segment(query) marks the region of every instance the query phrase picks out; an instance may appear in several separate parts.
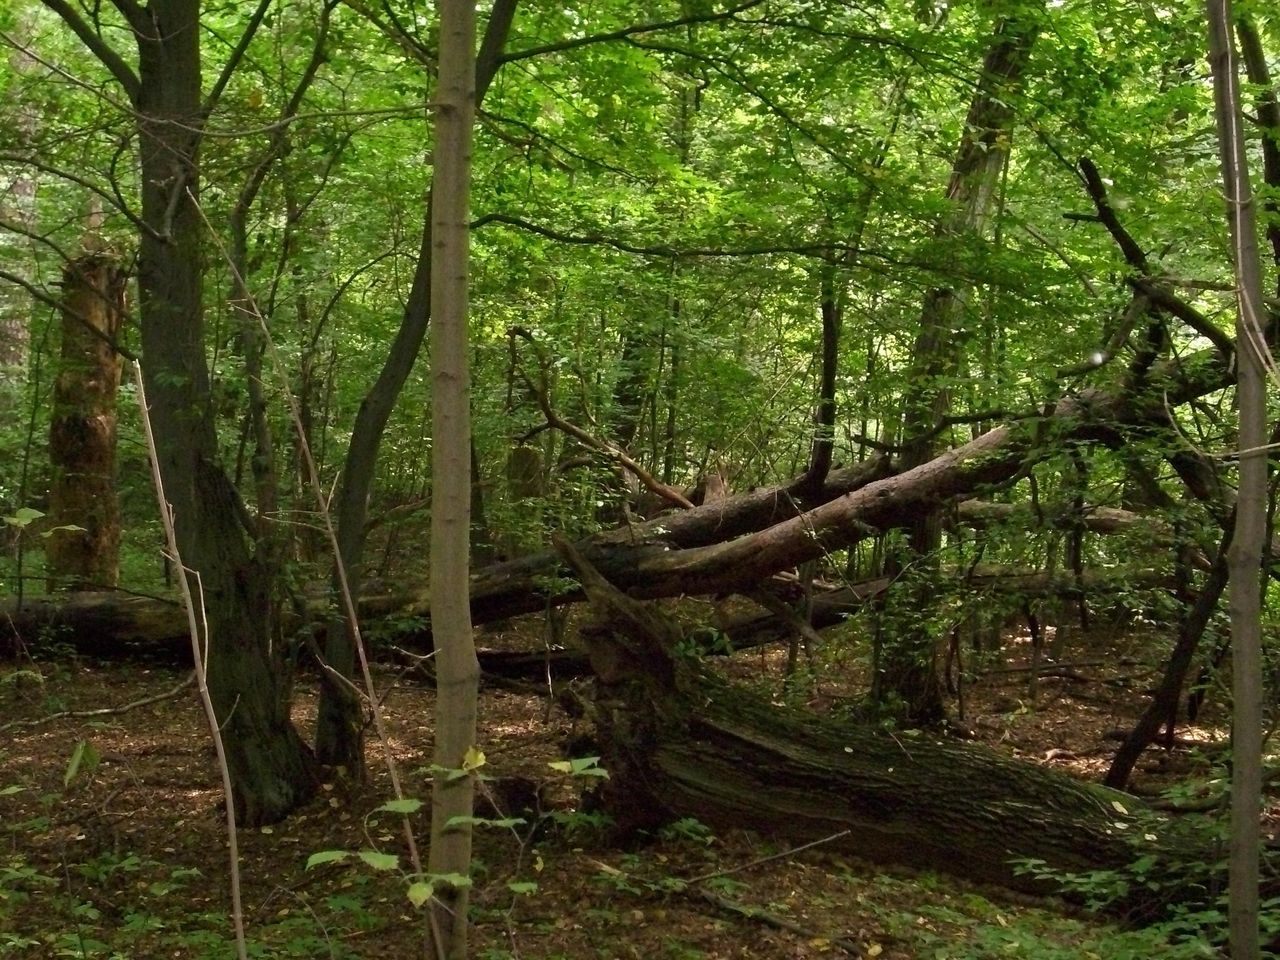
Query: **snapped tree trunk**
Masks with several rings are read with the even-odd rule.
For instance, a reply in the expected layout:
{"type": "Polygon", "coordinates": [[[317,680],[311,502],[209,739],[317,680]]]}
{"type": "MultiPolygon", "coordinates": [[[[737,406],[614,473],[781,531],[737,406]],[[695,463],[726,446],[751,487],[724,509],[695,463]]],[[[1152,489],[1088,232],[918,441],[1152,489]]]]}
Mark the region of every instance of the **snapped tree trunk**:
{"type": "Polygon", "coordinates": [[[603,765],[611,775],[602,787],[602,800],[622,831],[648,830],[679,817],[694,817],[716,828],[751,828],[777,839],[801,842],[825,839],[824,848],[844,851],[874,862],[935,870],[1033,893],[1052,893],[1057,883],[1044,875],[1122,869],[1147,853],[1157,858],[1149,877],[1163,881],[1158,892],[1137,884],[1115,906],[1148,916],[1172,899],[1193,902],[1205,892],[1194,870],[1217,859],[1194,831],[1159,817],[1132,797],[966,743],[826,720],[770,704],[702,672],[696,661],[678,657],[680,632],[642,603],[619,592],[566,543],[560,549],[591,597],[594,619],[582,631],[598,682],[594,711],[603,765]],[[1037,870],[1019,869],[1034,860],[1037,870]]]}
{"type": "MultiPolygon", "coordinates": [[[[253,555],[237,492],[219,463],[204,342],[202,222],[198,208],[200,134],[210,106],[201,101],[200,0],[154,0],[146,6],[123,5],[138,49],[137,74],[103,41],[85,40],[130,95],[139,132],[141,211],[143,226],[137,263],[144,372],[161,473],[173,507],[178,542],[184,562],[197,573],[207,616],[208,683],[227,747],[234,803],[244,827],[277,821],[312,796],[316,788],[312,757],[291,723],[284,645],[274,633],[273,573],[253,555]]],[[[70,7],[58,11],[81,38],[95,36],[70,7]]]]}
{"type": "MultiPolygon", "coordinates": [[[[1040,26],[1038,10],[1031,8],[999,22],[970,106],[945,197],[951,206],[938,228],[938,237],[956,243],[966,238],[981,238],[993,207],[1000,176],[1007,161],[1015,112],[1010,100],[1019,89],[1040,26]]],[[[941,522],[935,511],[924,511],[911,523],[905,553],[894,558],[886,572],[893,577],[910,570],[918,585],[908,606],[915,613],[906,618],[900,609],[891,618],[891,641],[881,650],[874,689],[879,706],[890,700],[911,722],[935,723],[945,715],[942,686],[937,668],[937,638],[928,620],[928,572],[936,562],[941,540],[941,522]]],[[[964,341],[971,335],[970,292],[953,285],[930,290],[925,298],[912,357],[905,402],[903,464],[908,469],[930,461],[937,450],[937,438],[950,405],[954,382],[964,368],[964,341]]]]}
{"type": "Polygon", "coordinates": [[[49,589],[110,588],[117,583],[120,537],[120,511],[115,489],[115,468],[117,425],[116,401],[121,372],[121,359],[114,347],[125,313],[126,274],[111,256],[88,254],[71,261],[64,270],[60,361],[55,381],[49,441],[53,477],[48,510],[54,527],[45,546],[49,589]]]}

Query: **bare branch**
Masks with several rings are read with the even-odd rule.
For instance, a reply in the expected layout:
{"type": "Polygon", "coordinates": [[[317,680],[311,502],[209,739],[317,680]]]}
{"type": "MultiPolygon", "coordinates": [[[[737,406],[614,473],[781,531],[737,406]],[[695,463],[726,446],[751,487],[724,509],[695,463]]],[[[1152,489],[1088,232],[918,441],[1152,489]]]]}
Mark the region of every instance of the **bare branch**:
{"type": "Polygon", "coordinates": [[[79,312],[72,309],[60,298],[50,294],[40,287],[9,271],[0,268],[0,279],[14,284],[23,288],[38,301],[63,312],[75,319],[92,335],[108,346],[117,354],[131,361],[137,361],[137,355],[104,333],[79,312]]]}
{"type": "Polygon", "coordinates": [[[694,505],[677,489],[656,479],[624,450],[618,446],[593,435],[559,416],[551,405],[548,388],[547,361],[533,336],[525,328],[513,327],[510,332],[510,336],[523,338],[531,345],[537,357],[540,370],[539,383],[535,384],[526,375],[524,379],[530,391],[535,397],[548,425],[573,437],[585,446],[611,458],[635,476],[644,487],[663,499],[688,510],[694,505]]]}
{"type": "MultiPolygon", "coordinates": [[[[270,5],[273,0],[261,0],[251,16],[237,44],[230,54],[220,74],[206,98],[201,111],[202,116],[206,118],[212,114],[221,96],[242,59],[258,29],[270,5]]],[[[331,1],[324,6],[326,20],[332,5],[331,1]]]]}
{"type": "Polygon", "coordinates": [[[194,672],[187,674],[185,679],[167,691],[138,699],[118,706],[81,710],[72,710],[62,711],[31,720],[23,721],[12,721],[0,726],[0,734],[15,729],[29,729],[64,720],[82,720],[121,715],[143,707],[148,706],[174,698],[191,686],[195,678],[194,672]]]}

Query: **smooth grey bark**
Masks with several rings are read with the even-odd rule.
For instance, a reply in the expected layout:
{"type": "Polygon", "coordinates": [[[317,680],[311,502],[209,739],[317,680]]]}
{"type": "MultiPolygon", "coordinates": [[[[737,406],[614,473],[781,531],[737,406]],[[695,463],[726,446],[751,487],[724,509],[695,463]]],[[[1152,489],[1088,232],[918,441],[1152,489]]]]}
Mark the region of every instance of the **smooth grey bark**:
{"type": "MultiPolygon", "coordinates": [[[[419,354],[429,323],[431,303],[431,246],[432,202],[429,196],[415,271],[400,325],[377,378],[361,402],[352,429],[334,509],[339,556],[334,561],[345,566],[347,586],[358,600],[363,580],[363,556],[368,519],[368,508],[379,451],[386,425],[419,354]]],[[[364,777],[363,722],[361,704],[350,686],[324,677],[321,682],[316,739],[316,755],[323,765],[345,768],[354,778],[364,777]]],[[[514,19],[518,0],[496,0],[475,63],[475,103],[477,108],[497,73],[501,54],[514,19]]],[[[344,618],[336,618],[330,626],[323,651],[328,666],[345,678],[353,676],[356,658],[355,641],[344,618]]],[[[334,591],[340,588],[336,567],[333,577],[334,591]]]]}
{"type": "MultiPolygon", "coordinates": [[[[471,444],[468,343],[470,178],[475,104],[475,12],[473,0],[440,0],[440,42],[438,79],[435,96],[431,300],[432,493],[430,549],[430,586],[437,689],[434,732],[431,837],[428,869],[432,875],[470,876],[474,776],[451,774],[465,770],[476,743],[479,675],[468,598],[471,504],[471,444]]],[[[467,960],[469,884],[437,883],[431,906],[438,955],[454,960],[467,960]]]]}
{"type": "Polygon", "coordinates": [[[1237,384],[1239,471],[1235,529],[1229,555],[1229,602],[1232,636],[1232,752],[1231,831],[1229,857],[1229,935],[1232,960],[1252,960],[1261,956],[1259,933],[1259,892],[1263,701],[1260,564],[1267,523],[1267,353],[1254,204],[1250,182],[1232,31],[1233,19],[1230,0],[1208,0],[1209,56],[1213,79],[1216,123],[1236,279],[1238,380],[1237,384]]]}

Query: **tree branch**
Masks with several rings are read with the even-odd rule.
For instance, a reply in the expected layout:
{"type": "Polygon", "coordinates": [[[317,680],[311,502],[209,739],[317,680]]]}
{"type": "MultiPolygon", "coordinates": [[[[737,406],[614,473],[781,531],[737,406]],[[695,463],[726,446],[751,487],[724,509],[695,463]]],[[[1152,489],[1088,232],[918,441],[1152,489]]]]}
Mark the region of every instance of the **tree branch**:
{"type": "Polygon", "coordinates": [[[499,57],[500,63],[508,63],[595,44],[620,40],[647,33],[660,32],[690,25],[723,21],[761,4],[764,0],[749,0],[736,6],[723,11],[689,16],[666,21],[636,25],[605,33],[589,35],[507,53],[499,57]]]}
{"type": "Polygon", "coordinates": [[[1095,164],[1087,157],[1080,157],[1079,166],[1086,189],[1095,207],[1098,221],[1104,225],[1119,247],[1126,261],[1138,275],[1127,280],[1131,287],[1148,298],[1154,306],[1177,318],[1214,344],[1225,360],[1234,354],[1235,345],[1229,336],[1155,278],[1146,254],[1119,220],[1108,198],[1105,185],[1095,164]]]}
{"type": "Polygon", "coordinates": [[[483,101],[486,93],[503,61],[502,54],[509,37],[519,0],[495,0],[476,58],[475,69],[475,102],[477,106],[483,101]]]}
{"type": "MultiPolygon", "coordinates": [[[[261,0],[251,16],[237,44],[230,54],[219,76],[210,90],[201,109],[201,116],[207,118],[211,115],[260,26],[273,0],[261,0]]],[[[334,0],[325,0],[324,13],[326,19],[335,4],[334,0]]]]}
{"type": "Polygon", "coordinates": [[[679,490],[656,479],[637,462],[623,449],[590,433],[560,417],[551,406],[548,388],[547,365],[546,359],[532,334],[520,327],[513,327],[510,332],[513,337],[517,336],[527,341],[535,352],[540,370],[540,383],[534,384],[527,376],[521,375],[530,391],[534,396],[549,426],[568,434],[589,448],[610,457],[635,476],[644,487],[664,500],[686,509],[695,506],[679,490]]]}
{"type": "Polygon", "coordinates": [[[57,15],[68,26],[120,84],[132,103],[137,100],[141,87],[140,81],[132,69],[123,59],[75,10],[66,0],[42,0],[45,6],[57,15]]]}
{"type": "Polygon", "coordinates": [[[0,268],[0,279],[14,284],[24,289],[38,301],[67,314],[75,319],[92,335],[111,348],[113,352],[131,361],[139,359],[134,353],[117,342],[99,329],[84,316],[67,305],[61,298],[55,297],[23,278],[9,271],[0,268]]]}

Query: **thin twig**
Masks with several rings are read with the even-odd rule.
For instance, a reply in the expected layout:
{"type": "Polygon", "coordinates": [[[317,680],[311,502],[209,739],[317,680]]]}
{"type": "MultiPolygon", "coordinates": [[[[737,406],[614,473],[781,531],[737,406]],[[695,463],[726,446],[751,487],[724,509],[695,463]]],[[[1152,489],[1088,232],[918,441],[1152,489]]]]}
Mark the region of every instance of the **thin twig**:
{"type": "Polygon", "coordinates": [[[806,850],[833,842],[850,834],[852,830],[846,829],[824,837],[778,853],[759,858],[733,868],[719,870],[696,876],[686,881],[686,885],[693,885],[710,879],[722,877],[745,871],[760,865],[781,859],[787,859],[806,850]]]}
{"type": "Polygon", "coordinates": [[[135,360],[133,364],[137,387],[138,400],[154,485],[169,554],[173,559],[184,605],[186,609],[195,668],[193,672],[209,726],[221,775],[227,828],[233,927],[235,934],[238,960],[248,960],[239,868],[237,830],[231,777],[221,731],[207,683],[208,626],[199,571],[195,572],[199,602],[199,609],[188,579],[188,568],[183,564],[178,544],[172,509],[165,495],[158,455],[147,403],[141,365],[135,360]]]}
{"type": "Polygon", "coordinates": [[[192,685],[196,675],[193,670],[179,683],[168,691],[143,698],[117,706],[84,710],[72,710],[62,711],[32,720],[14,721],[0,725],[0,733],[13,729],[30,729],[62,720],[77,720],[119,715],[150,705],[172,699],[192,685]]]}
{"type": "Polygon", "coordinates": [[[848,938],[824,936],[819,932],[761,908],[740,903],[718,895],[706,890],[699,890],[689,892],[721,910],[802,937],[809,942],[824,940],[831,945],[839,948],[847,953],[860,957],[864,955],[864,950],[856,943],[848,938]]]}

